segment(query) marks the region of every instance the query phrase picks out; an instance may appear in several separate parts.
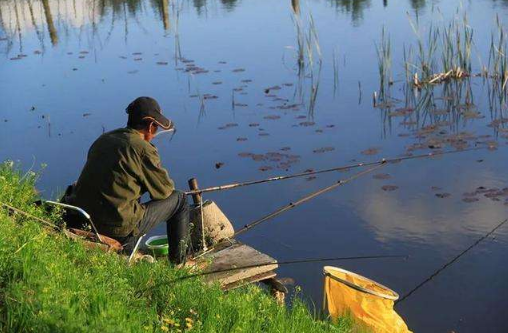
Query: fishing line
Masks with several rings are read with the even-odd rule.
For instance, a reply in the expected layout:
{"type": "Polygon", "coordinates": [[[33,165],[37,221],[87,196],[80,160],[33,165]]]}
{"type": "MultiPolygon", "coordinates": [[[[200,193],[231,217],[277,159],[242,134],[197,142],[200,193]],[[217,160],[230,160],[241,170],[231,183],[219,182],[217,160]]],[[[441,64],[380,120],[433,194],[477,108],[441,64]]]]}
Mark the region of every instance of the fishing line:
{"type": "Polygon", "coordinates": [[[462,256],[475,247],[482,241],[487,238],[491,235],[508,221],[508,218],[499,224],[494,228],[486,234],[480,238],[470,246],[455,257],[444,265],[415,287],[403,296],[403,297],[394,303],[397,304],[405,300],[409,297],[419,289],[429,282],[435,277],[455,262],[462,256]]]}
{"type": "Polygon", "coordinates": [[[305,263],[312,263],[332,261],[366,260],[379,259],[398,259],[396,258],[408,259],[409,255],[375,255],[371,256],[361,256],[339,257],[315,258],[298,259],[278,262],[267,262],[265,263],[248,265],[218,270],[196,273],[187,275],[162,283],[156,284],[138,291],[139,298],[144,292],[164,285],[168,285],[192,278],[233,271],[245,269],[261,267],[273,265],[287,265],[305,263]]]}
{"type": "Polygon", "coordinates": [[[305,172],[284,176],[278,176],[260,180],[240,182],[216,186],[207,188],[188,191],[183,193],[188,195],[219,191],[232,189],[234,188],[270,182],[295,178],[337,171],[343,171],[363,167],[377,165],[383,163],[395,163],[413,159],[428,158],[432,157],[464,152],[487,149],[486,147],[476,147],[467,149],[441,152],[433,152],[425,154],[404,157],[385,159],[384,158],[380,160],[372,162],[363,162],[355,164],[313,171],[305,172]]]}

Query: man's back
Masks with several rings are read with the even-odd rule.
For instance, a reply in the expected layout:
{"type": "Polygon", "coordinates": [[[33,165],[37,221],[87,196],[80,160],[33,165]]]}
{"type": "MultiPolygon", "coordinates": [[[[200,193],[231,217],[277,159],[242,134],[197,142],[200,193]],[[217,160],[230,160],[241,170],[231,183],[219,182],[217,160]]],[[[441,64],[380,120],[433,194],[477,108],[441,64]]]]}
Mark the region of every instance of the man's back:
{"type": "Polygon", "coordinates": [[[174,186],[165,169],[161,168],[160,161],[156,148],[148,142],[142,139],[138,131],[130,128],[122,128],[101,135],[93,144],[89,151],[86,163],[72,194],[68,199],[69,203],[81,207],[90,214],[100,232],[111,236],[124,237],[131,233],[143,216],[145,208],[140,204],[139,199],[143,193],[149,192],[152,199],[157,200],[165,199],[172,193],[174,186]]]}

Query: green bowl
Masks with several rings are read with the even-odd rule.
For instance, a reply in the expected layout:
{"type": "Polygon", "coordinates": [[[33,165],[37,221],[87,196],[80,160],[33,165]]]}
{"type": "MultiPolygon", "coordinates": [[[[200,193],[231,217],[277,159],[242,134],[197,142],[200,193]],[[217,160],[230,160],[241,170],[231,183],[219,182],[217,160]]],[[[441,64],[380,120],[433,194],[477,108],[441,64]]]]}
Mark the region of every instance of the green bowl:
{"type": "Polygon", "coordinates": [[[148,250],[152,252],[154,256],[164,256],[168,255],[168,239],[166,235],[160,235],[158,236],[153,236],[148,239],[145,243],[145,244],[148,249],[148,250]]]}

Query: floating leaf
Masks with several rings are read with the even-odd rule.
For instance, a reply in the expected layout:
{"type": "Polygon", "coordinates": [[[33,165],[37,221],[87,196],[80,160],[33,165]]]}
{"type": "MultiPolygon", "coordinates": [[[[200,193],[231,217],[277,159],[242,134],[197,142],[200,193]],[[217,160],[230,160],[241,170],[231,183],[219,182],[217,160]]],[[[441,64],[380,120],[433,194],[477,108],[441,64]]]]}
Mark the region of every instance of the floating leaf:
{"type": "Polygon", "coordinates": [[[232,72],[236,73],[240,72],[244,72],[246,70],[242,68],[236,68],[238,69],[233,69],[232,72]]]}
{"type": "Polygon", "coordinates": [[[305,178],[307,181],[311,181],[316,179],[318,177],[314,176],[310,176],[305,178]]]}
{"type": "Polygon", "coordinates": [[[462,201],[466,203],[471,203],[479,201],[479,199],[475,197],[465,197],[467,198],[463,198],[462,201]]]}
{"type": "Polygon", "coordinates": [[[379,153],[379,148],[371,148],[367,149],[361,152],[361,154],[366,155],[375,155],[379,153]]]}
{"type": "Polygon", "coordinates": [[[276,120],[281,118],[280,116],[276,115],[269,115],[262,118],[270,120],[276,120]]]}
{"type": "Polygon", "coordinates": [[[249,127],[257,127],[261,124],[257,123],[251,123],[250,122],[249,127]]]}
{"type": "Polygon", "coordinates": [[[320,148],[313,150],[314,153],[322,153],[334,151],[336,149],[333,147],[324,147],[320,148]]]}
{"type": "Polygon", "coordinates": [[[220,169],[224,164],[223,162],[217,162],[216,164],[215,162],[215,167],[216,169],[220,169]]]}
{"type": "Polygon", "coordinates": [[[292,149],[289,147],[283,147],[279,150],[284,151],[288,151],[292,149]]]}
{"type": "Polygon", "coordinates": [[[155,63],[158,65],[168,65],[168,62],[163,61],[159,61],[155,63]]]}
{"type": "Polygon", "coordinates": [[[216,81],[211,83],[214,85],[221,85],[222,83],[222,81],[216,81]]]}
{"type": "Polygon", "coordinates": [[[260,169],[259,170],[263,172],[274,169],[270,166],[262,166],[258,168],[260,169]]]}
{"type": "Polygon", "coordinates": [[[385,185],[381,187],[382,190],[388,192],[394,191],[398,189],[399,187],[395,185],[385,185]]]}
{"type": "Polygon", "coordinates": [[[271,86],[273,87],[265,88],[264,90],[265,94],[269,94],[271,90],[272,91],[274,90],[276,91],[281,89],[281,87],[279,86],[271,86]]]}
{"type": "Polygon", "coordinates": [[[435,196],[439,198],[446,198],[451,196],[451,194],[449,193],[436,193],[435,196]]]}
{"type": "Polygon", "coordinates": [[[300,126],[307,127],[314,126],[315,124],[315,122],[310,121],[307,121],[299,123],[300,126]]]}
{"type": "Polygon", "coordinates": [[[240,137],[235,140],[239,142],[247,141],[248,139],[244,137],[240,137]]]}
{"type": "Polygon", "coordinates": [[[83,113],[82,117],[83,115],[83,117],[87,117],[91,115],[91,113],[83,113]]]}

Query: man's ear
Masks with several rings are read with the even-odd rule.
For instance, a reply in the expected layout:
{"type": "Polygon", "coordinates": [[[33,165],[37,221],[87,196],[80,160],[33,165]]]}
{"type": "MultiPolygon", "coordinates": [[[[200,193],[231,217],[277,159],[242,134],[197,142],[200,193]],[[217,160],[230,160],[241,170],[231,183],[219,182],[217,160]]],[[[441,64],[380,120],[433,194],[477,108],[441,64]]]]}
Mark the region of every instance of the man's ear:
{"type": "Polygon", "coordinates": [[[157,125],[154,124],[154,122],[150,122],[149,127],[149,131],[153,136],[156,133],[157,129],[157,125]]]}

